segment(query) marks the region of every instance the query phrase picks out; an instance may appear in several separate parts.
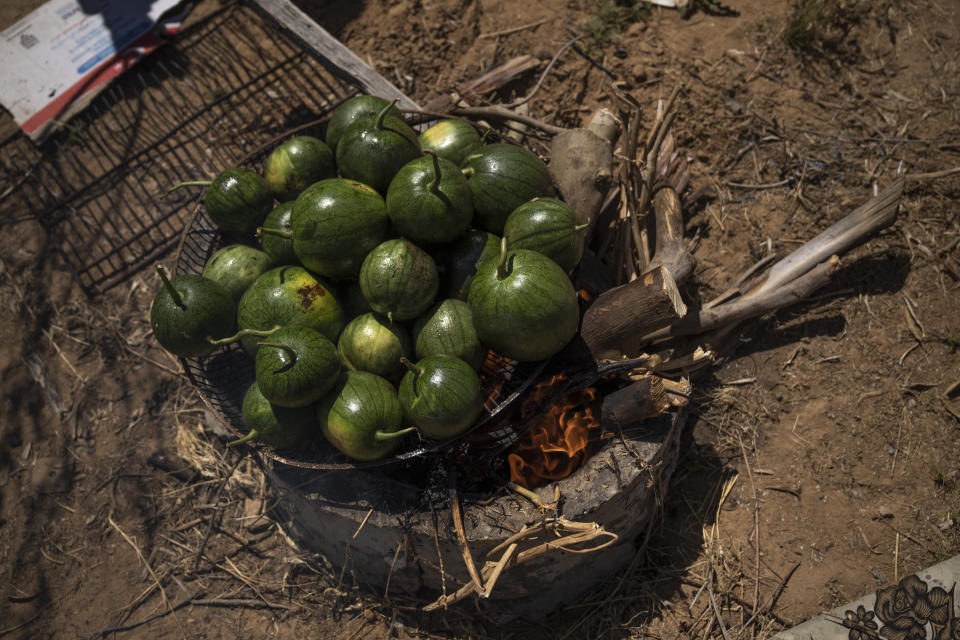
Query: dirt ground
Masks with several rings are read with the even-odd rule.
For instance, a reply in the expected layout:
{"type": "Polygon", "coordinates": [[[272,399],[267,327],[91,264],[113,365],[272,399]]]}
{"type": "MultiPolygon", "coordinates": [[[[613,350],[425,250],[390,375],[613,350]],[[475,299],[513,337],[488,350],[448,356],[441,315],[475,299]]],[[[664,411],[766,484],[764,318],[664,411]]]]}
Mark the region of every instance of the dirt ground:
{"type": "MultiPolygon", "coordinates": [[[[711,298],[770,250],[785,255],[891,182],[899,170],[909,175],[897,223],[844,257],[840,271],[812,300],[744,325],[715,366],[698,376],[680,461],[658,530],[619,576],[546,620],[495,626],[463,609],[431,617],[382,602],[325,567],[321,558],[302,559],[263,513],[265,489],[256,469],[204,428],[202,403],[150,335],[147,311],[156,283],[149,269],[93,301],[80,292],[41,221],[4,225],[0,240],[0,385],[0,638],[280,638],[325,637],[763,638],[960,552],[960,398],[945,395],[960,378],[960,175],[922,176],[960,166],[960,11],[944,0],[810,0],[804,3],[728,0],[739,16],[717,15],[702,1],[687,19],[667,8],[629,15],[626,2],[466,0],[301,1],[297,4],[420,103],[515,55],[531,53],[546,63],[573,36],[592,60],[568,48],[530,102],[531,114],[561,126],[578,125],[598,107],[611,105],[610,86],[634,96],[653,120],[657,101],[682,84],[675,132],[703,194],[686,213],[699,267],[684,289],[687,302],[711,298]],[[742,627],[759,603],[755,624],[742,627]]],[[[0,28],[11,24],[40,3],[20,0],[0,6],[0,28]]],[[[537,72],[507,87],[500,99],[526,95],[539,77],[537,72]]]]}

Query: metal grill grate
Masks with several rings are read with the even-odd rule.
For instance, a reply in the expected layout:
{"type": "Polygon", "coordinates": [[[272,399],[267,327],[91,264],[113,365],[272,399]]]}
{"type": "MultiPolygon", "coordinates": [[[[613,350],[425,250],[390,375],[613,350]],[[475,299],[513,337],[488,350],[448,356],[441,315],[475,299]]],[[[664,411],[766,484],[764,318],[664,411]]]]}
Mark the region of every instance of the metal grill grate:
{"type": "Polygon", "coordinates": [[[235,4],[223,9],[184,31],[117,81],[38,149],[19,132],[0,143],[0,224],[37,218],[51,231],[84,290],[93,295],[111,288],[173,248],[203,191],[165,195],[167,188],[183,180],[212,178],[221,168],[243,164],[278,137],[318,120],[359,88],[335,76],[283,31],[246,6],[235,4]]]}

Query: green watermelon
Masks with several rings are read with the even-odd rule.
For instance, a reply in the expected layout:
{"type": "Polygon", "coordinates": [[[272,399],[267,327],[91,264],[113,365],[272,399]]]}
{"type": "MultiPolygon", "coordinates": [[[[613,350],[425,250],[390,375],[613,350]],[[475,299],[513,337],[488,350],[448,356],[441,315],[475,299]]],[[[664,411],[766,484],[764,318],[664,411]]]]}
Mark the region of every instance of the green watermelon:
{"type": "Polygon", "coordinates": [[[482,263],[471,285],[468,300],[478,335],[482,341],[500,355],[523,362],[544,360],[559,352],[576,334],[579,323],[579,309],[578,296],[565,272],[552,260],[537,252],[523,249],[508,251],[504,240],[499,261],[489,260],[482,263]]]}
{"type": "Polygon", "coordinates": [[[466,158],[462,172],[468,177],[474,206],[474,226],[501,236],[507,218],[514,209],[533,198],[554,195],[552,180],[546,165],[533,153],[522,147],[505,143],[485,145],[466,158]]]}

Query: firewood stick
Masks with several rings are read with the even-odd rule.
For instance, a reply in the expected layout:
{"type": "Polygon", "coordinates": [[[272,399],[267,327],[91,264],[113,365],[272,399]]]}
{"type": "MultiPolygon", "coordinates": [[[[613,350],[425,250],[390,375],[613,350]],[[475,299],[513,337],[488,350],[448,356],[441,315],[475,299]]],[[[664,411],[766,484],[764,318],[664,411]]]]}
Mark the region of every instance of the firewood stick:
{"type": "Polygon", "coordinates": [[[448,113],[473,118],[490,118],[500,120],[508,120],[522,123],[534,127],[551,135],[555,135],[564,132],[565,128],[550,124],[536,118],[519,114],[514,111],[498,105],[483,106],[455,107],[448,113]]]}
{"type": "Polygon", "coordinates": [[[663,186],[655,192],[652,203],[656,229],[655,250],[648,269],[663,267],[669,271],[676,283],[682,283],[692,273],[695,266],[694,258],[686,248],[683,237],[683,218],[680,198],[672,186],[663,186]]]}
{"type": "Polygon", "coordinates": [[[644,344],[666,338],[700,334],[722,326],[735,323],[795,304],[829,282],[831,274],[839,268],[839,258],[833,257],[790,282],[774,290],[766,291],[761,294],[745,296],[711,309],[693,311],[672,325],[647,334],[637,341],[644,344]]]}
{"type": "Polygon", "coordinates": [[[637,354],[644,343],[639,341],[645,334],[673,324],[686,315],[686,309],[670,273],[662,267],[657,267],[631,282],[614,288],[601,294],[585,312],[580,333],[584,343],[595,360],[614,359],[637,354]]]}
{"type": "Polygon", "coordinates": [[[430,100],[423,107],[424,111],[446,111],[460,103],[460,99],[471,103],[481,96],[501,87],[527,72],[538,67],[540,63],[539,59],[531,55],[522,55],[513,58],[489,71],[479,76],[458,85],[455,98],[448,94],[438,96],[430,100]]]}
{"type": "Polygon", "coordinates": [[[904,187],[904,178],[901,176],[880,193],[782,260],[773,265],[769,271],[748,281],[740,288],[741,296],[723,304],[705,307],[691,313],[675,324],[649,333],[638,341],[643,344],[671,337],[699,334],[788,306],[804,298],[828,282],[831,274],[837,269],[839,262],[837,254],[861,243],[869,236],[892,223],[895,219],[900,196],[904,187]]]}
{"type": "Polygon", "coordinates": [[[662,379],[657,376],[646,376],[627,386],[606,395],[603,400],[600,412],[601,425],[603,429],[620,430],[634,426],[643,420],[661,415],[672,406],[667,396],[662,379]]]}
{"type": "Polygon", "coordinates": [[[861,242],[868,236],[890,225],[896,218],[897,206],[905,184],[905,179],[901,176],[876,196],[777,263],[765,274],[747,283],[742,290],[748,295],[756,295],[772,291],[821,263],[830,256],[837,255],[861,242]]]}

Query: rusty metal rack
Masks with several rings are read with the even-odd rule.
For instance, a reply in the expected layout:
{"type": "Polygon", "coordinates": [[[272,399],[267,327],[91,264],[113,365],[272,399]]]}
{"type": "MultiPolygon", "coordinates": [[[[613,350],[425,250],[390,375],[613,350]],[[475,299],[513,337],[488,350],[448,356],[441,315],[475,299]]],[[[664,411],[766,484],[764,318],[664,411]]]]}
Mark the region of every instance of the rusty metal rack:
{"type": "MultiPolygon", "coordinates": [[[[19,132],[0,142],[0,225],[35,219],[42,224],[88,294],[99,295],[173,250],[202,196],[202,190],[168,195],[167,188],[183,180],[210,178],[224,168],[250,162],[276,138],[317,122],[346,98],[370,88],[304,43],[303,38],[277,23],[268,13],[244,4],[230,4],[190,26],[119,79],[39,147],[19,132]]],[[[293,7],[286,1],[268,3],[285,10],[293,7]]],[[[347,50],[330,37],[336,48],[347,50]]]]}

